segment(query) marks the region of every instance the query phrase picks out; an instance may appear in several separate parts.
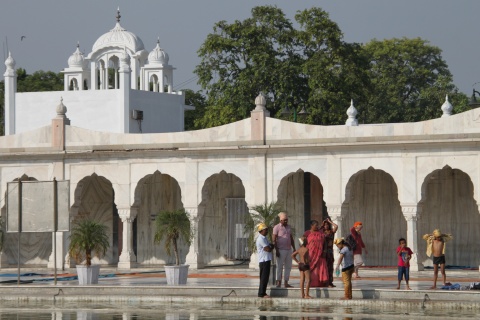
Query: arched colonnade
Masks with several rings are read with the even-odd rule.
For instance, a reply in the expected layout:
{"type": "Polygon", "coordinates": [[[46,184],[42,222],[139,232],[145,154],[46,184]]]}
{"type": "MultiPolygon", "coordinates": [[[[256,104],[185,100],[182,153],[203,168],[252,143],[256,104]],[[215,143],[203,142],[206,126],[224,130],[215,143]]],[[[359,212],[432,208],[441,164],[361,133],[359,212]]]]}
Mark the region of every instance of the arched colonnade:
{"type": "MultiPolygon", "coordinates": [[[[419,268],[430,263],[425,254],[426,248],[421,236],[437,228],[454,235],[454,241],[448,245],[447,264],[478,267],[480,256],[475,244],[480,240],[480,234],[476,231],[480,225],[480,216],[474,192],[478,174],[476,167],[457,168],[444,163],[434,167],[428,161],[415,166],[416,170],[407,170],[390,162],[369,159],[370,166],[366,166],[367,159],[341,162],[323,158],[311,159],[268,159],[264,171],[256,166],[256,157],[248,159],[248,166],[240,161],[142,164],[127,164],[132,170],[124,174],[121,166],[98,165],[90,167],[86,165],[77,172],[73,166],[69,168],[71,203],[70,217],[72,222],[87,216],[108,225],[111,245],[105,257],[95,262],[129,269],[136,266],[154,266],[173,262],[162,246],[153,244],[154,217],[161,210],[184,208],[191,214],[192,225],[196,231],[194,240],[189,248],[183,243],[180,249],[182,260],[198,268],[208,265],[235,264],[249,258],[242,228],[242,220],[236,216],[248,214],[248,207],[276,200],[290,215],[290,223],[300,236],[313,218],[319,220],[329,216],[339,225],[338,237],[346,235],[354,221],[362,221],[364,225],[364,240],[370,251],[365,263],[370,266],[391,266],[396,264],[395,250],[399,237],[405,237],[415,253],[412,268],[419,268]],[[270,175],[271,179],[263,178],[270,175]]],[[[22,234],[21,246],[33,250],[22,250],[21,264],[40,266],[53,264],[51,235],[22,234]]],[[[8,233],[1,262],[5,266],[16,264],[17,255],[15,250],[16,234],[8,233]]],[[[60,253],[66,266],[74,265],[66,253],[69,233],[61,234],[63,248],[60,253]]],[[[26,167],[22,178],[42,180],[43,176],[30,176],[26,167]]],[[[257,261],[251,261],[250,265],[254,267],[257,261]]],[[[2,217],[6,213],[3,206],[2,217]]]]}

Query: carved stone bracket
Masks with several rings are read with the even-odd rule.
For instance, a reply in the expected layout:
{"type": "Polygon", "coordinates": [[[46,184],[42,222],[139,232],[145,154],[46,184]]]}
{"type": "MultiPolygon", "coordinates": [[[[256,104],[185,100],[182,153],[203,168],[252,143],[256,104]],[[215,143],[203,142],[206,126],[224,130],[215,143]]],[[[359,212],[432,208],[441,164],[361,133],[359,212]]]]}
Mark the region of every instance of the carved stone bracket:
{"type": "Polygon", "coordinates": [[[328,214],[332,220],[333,221],[340,222],[342,221],[342,217],[341,214],[343,210],[345,213],[344,206],[342,205],[327,205],[328,214]]]}
{"type": "Polygon", "coordinates": [[[131,207],[127,208],[117,208],[119,216],[123,222],[133,222],[133,219],[134,221],[136,217],[138,212],[138,208],[136,207],[131,207]]]}
{"type": "Polygon", "coordinates": [[[416,205],[401,205],[402,212],[404,216],[407,221],[416,221],[420,218],[421,208],[416,205]]]}

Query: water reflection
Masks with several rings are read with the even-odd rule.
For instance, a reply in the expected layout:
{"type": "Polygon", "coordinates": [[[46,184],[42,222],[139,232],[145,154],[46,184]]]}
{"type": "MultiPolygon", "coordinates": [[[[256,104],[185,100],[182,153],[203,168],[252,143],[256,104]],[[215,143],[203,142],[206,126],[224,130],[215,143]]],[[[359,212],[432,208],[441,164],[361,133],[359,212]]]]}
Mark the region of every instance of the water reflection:
{"type": "Polygon", "coordinates": [[[382,319],[392,317],[406,319],[418,319],[424,317],[448,319],[458,319],[477,318],[476,309],[468,310],[448,310],[436,308],[430,310],[416,309],[399,309],[380,307],[353,306],[349,307],[339,306],[295,307],[271,306],[271,307],[247,305],[231,305],[227,306],[218,304],[205,305],[201,306],[189,305],[189,309],[185,309],[185,304],[139,304],[128,305],[128,303],[121,305],[103,304],[93,305],[64,302],[60,305],[28,304],[1,302],[0,307],[0,320],[30,319],[47,320],[148,320],[152,319],[179,320],[209,320],[214,319],[237,320],[351,320],[382,319]]]}

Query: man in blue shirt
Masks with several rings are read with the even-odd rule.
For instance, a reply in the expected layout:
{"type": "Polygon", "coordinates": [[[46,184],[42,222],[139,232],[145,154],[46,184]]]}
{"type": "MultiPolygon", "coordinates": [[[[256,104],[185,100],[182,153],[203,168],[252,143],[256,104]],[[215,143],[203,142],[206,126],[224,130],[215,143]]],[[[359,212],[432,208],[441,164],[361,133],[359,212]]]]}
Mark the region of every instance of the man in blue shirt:
{"type": "Polygon", "coordinates": [[[260,223],[257,228],[259,234],[256,241],[257,252],[259,264],[260,274],[260,282],[258,294],[258,297],[266,298],[270,298],[266,291],[268,284],[269,279],[272,256],[272,251],[274,247],[268,240],[266,236],[268,233],[268,227],[264,223],[260,223]]]}

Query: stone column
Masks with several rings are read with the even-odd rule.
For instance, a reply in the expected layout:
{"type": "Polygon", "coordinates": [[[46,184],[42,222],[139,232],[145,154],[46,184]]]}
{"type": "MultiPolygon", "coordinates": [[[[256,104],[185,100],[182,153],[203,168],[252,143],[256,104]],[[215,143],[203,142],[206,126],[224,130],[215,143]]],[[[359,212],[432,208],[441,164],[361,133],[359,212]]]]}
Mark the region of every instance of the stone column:
{"type": "Polygon", "coordinates": [[[409,205],[401,204],[402,212],[407,222],[407,246],[414,252],[410,261],[410,271],[420,271],[424,270],[423,264],[418,261],[418,242],[417,225],[417,221],[419,217],[420,211],[416,204],[409,205]]]}
{"type": "Polygon", "coordinates": [[[194,235],[188,252],[186,256],[186,261],[185,263],[189,265],[191,269],[198,269],[204,267],[203,262],[201,258],[199,244],[199,238],[198,229],[199,231],[198,223],[200,219],[198,215],[198,207],[186,207],[185,210],[189,213],[190,217],[190,222],[192,230],[194,235]]]}
{"type": "MultiPolygon", "coordinates": [[[[342,219],[343,219],[341,215],[342,209],[342,205],[340,204],[326,204],[327,208],[328,214],[330,218],[334,223],[338,225],[338,228],[334,238],[338,238],[345,237],[349,231],[350,230],[342,230],[342,219]]],[[[335,245],[334,244],[334,255],[336,261],[339,257],[339,253],[335,245]]]]}
{"type": "Polygon", "coordinates": [[[130,90],[131,76],[130,59],[129,55],[125,52],[124,53],[120,60],[119,76],[120,80],[120,89],[122,93],[120,97],[120,105],[123,106],[123,110],[121,110],[120,117],[120,126],[119,130],[123,133],[130,133],[130,126],[129,128],[130,121],[130,114],[129,116],[130,108],[130,97],[129,99],[130,90]]]}
{"type": "Polygon", "coordinates": [[[52,252],[49,258],[49,260],[47,264],[47,267],[51,269],[55,268],[55,260],[53,259],[56,259],[56,265],[57,269],[61,269],[64,270],[64,263],[63,259],[65,255],[66,252],[64,242],[64,232],[52,232],[52,252]],[[54,250],[53,248],[54,238],[55,236],[56,246],[56,257],[54,257],[54,250]]]}
{"type": "Polygon", "coordinates": [[[132,224],[137,215],[137,208],[132,207],[130,208],[126,208],[118,209],[118,212],[123,224],[122,245],[122,251],[119,258],[118,269],[131,269],[136,263],[136,258],[135,254],[133,250],[133,233],[132,224]]]}
{"type": "Polygon", "coordinates": [[[90,79],[89,90],[97,90],[98,88],[97,71],[98,73],[96,61],[95,63],[93,60],[90,64],[90,69],[91,67],[90,74],[90,79]]]}

